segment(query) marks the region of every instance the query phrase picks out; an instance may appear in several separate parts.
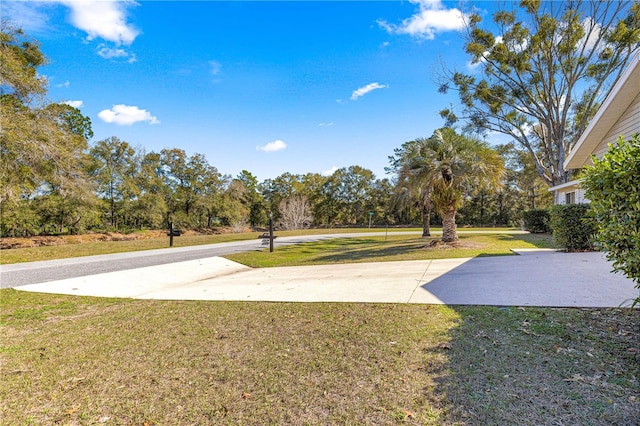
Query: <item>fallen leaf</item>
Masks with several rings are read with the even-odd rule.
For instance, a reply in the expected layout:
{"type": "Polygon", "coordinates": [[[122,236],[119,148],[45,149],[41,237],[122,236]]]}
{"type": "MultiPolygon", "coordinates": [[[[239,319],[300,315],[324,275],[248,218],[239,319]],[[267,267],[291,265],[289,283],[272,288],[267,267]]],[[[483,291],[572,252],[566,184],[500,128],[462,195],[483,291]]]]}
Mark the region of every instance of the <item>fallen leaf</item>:
{"type": "Polygon", "coordinates": [[[79,408],[75,407],[77,408],[73,408],[69,410],[67,410],[67,415],[71,416],[72,415],[79,411],[79,408]]]}
{"type": "Polygon", "coordinates": [[[584,377],[579,374],[575,374],[570,378],[565,379],[562,381],[571,382],[575,382],[584,381],[585,379],[584,377]]]}
{"type": "Polygon", "coordinates": [[[251,398],[251,394],[246,392],[243,392],[242,394],[242,398],[244,399],[248,399],[251,398]]]}
{"type": "Polygon", "coordinates": [[[404,415],[405,415],[404,419],[411,418],[415,418],[415,413],[412,412],[407,410],[401,410],[404,415]]]}
{"type": "Polygon", "coordinates": [[[445,342],[438,344],[438,348],[441,349],[446,349],[450,350],[451,349],[451,345],[449,343],[445,342]]]}

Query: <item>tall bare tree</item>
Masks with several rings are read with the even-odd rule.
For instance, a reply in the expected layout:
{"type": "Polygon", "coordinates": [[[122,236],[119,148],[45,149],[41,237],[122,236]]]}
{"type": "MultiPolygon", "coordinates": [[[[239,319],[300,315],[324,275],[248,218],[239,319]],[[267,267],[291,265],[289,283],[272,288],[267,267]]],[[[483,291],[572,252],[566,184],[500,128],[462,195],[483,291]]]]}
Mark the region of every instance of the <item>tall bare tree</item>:
{"type": "Polygon", "coordinates": [[[308,200],[306,196],[298,195],[293,195],[282,200],[279,205],[280,220],[283,228],[289,230],[295,230],[302,229],[309,226],[313,220],[313,218],[308,200]]]}
{"type": "Polygon", "coordinates": [[[518,6],[511,2],[505,2],[501,10],[494,13],[490,23],[485,23],[479,13],[468,15],[466,50],[478,72],[445,71],[440,86],[441,92],[457,89],[462,105],[462,113],[447,108],[440,112],[449,125],[460,119],[465,120],[471,130],[497,132],[510,136],[533,156],[538,174],[551,186],[565,183],[571,179],[572,172],[564,168],[564,161],[633,54],[640,47],[640,4],[637,0],[631,1],[572,0],[561,1],[522,0],[518,6]]]}

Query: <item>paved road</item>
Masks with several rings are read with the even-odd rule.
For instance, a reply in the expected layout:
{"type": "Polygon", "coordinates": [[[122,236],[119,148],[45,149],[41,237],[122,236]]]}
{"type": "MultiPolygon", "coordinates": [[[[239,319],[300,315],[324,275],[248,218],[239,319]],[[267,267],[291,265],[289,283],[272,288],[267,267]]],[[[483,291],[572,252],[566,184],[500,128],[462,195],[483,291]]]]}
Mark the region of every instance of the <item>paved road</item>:
{"type": "MultiPolygon", "coordinates": [[[[7,288],[98,274],[187,261],[225,255],[240,252],[263,249],[260,239],[231,242],[197,246],[168,248],[162,249],[65,259],[4,265],[0,265],[0,288],[7,288]]],[[[375,232],[312,235],[289,237],[279,237],[276,241],[276,246],[316,241],[333,238],[372,236],[385,236],[387,232],[375,232]]],[[[391,231],[388,235],[420,235],[420,231],[391,231]]],[[[460,230],[459,234],[489,234],[497,231],[468,231],[460,230]]],[[[503,233],[522,234],[522,231],[499,231],[503,233]]]]}
{"type": "MultiPolygon", "coordinates": [[[[240,252],[264,249],[258,238],[252,240],[231,242],[197,246],[171,248],[74,258],[4,265],[0,265],[0,288],[7,288],[91,275],[187,261],[225,255],[240,252]]],[[[288,237],[281,237],[276,240],[276,246],[323,240],[324,239],[344,237],[379,236],[385,235],[385,232],[330,234],[288,237]]],[[[394,231],[393,235],[420,235],[415,231],[394,231]]]]}

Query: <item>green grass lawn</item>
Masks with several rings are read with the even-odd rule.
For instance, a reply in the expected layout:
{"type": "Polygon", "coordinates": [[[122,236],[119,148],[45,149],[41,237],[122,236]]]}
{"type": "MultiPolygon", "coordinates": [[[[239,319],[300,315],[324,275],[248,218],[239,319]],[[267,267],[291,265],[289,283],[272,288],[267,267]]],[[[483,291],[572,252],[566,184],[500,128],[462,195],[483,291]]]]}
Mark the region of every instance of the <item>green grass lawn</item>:
{"type": "Polygon", "coordinates": [[[350,238],[340,238],[308,243],[277,247],[273,252],[269,253],[268,250],[243,252],[225,256],[229,259],[253,267],[291,266],[337,263],[416,260],[470,257],[496,255],[512,255],[515,248],[555,248],[553,237],[547,234],[503,234],[497,233],[489,235],[460,235],[460,247],[452,248],[430,247],[430,243],[438,240],[437,236],[425,238],[408,235],[397,235],[350,238]]]}
{"type": "MultiPolygon", "coordinates": [[[[161,237],[119,241],[108,241],[86,242],[75,244],[63,244],[4,250],[0,250],[0,264],[6,264],[58,259],[96,255],[169,248],[169,237],[161,237]]],[[[256,239],[262,232],[250,232],[248,233],[232,233],[213,235],[185,235],[174,238],[174,247],[181,247],[211,244],[225,242],[256,239]]],[[[276,235],[284,237],[288,236],[345,233],[360,233],[387,232],[391,235],[396,232],[403,231],[422,232],[417,228],[374,228],[370,229],[364,228],[334,228],[330,229],[310,229],[294,231],[277,231],[276,235]]],[[[493,231],[514,230],[513,228],[465,228],[464,231],[493,231]]],[[[434,232],[441,231],[435,227],[434,232]]]]}
{"type": "Polygon", "coordinates": [[[531,425],[554,424],[591,425],[633,425],[639,417],[638,309],[540,309],[345,303],[285,303],[162,301],[95,298],[39,294],[0,289],[1,322],[0,371],[0,423],[8,425],[209,425],[489,425],[531,425]]]}
{"type": "MultiPolygon", "coordinates": [[[[0,424],[12,425],[394,425],[531,425],[554,424],[589,425],[634,425],[640,417],[640,309],[573,309],[346,303],[288,303],[137,300],[81,297],[32,293],[3,288],[0,292],[0,424]]],[[[322,241],[245,254],[237,260],[257,266],[393,260],[509,254],[512,248],[553,247],[549,235],[497,235],[464,235],[458,248],[431,248],[428,239],[399,235],[322,241]]]]}
{"type": "MultiPolygon", "coordinates": [[[[0,264],[6,264],[57,259],[137,251],[165,248],[169,248],[169,237],[162,237],[158,238],[146,238],[118,241],[108,241],[86,242],[75,244],[63,244],[4,250],[0,251],[0,264]]],[[[231,233],[211,235],[184,235],[174,238],[174,247],[182,247],[211,244],[226,242],[256,239],[262,233],[256,232],[247,233],[231,233]]],[[[345,228],[343,229],[315,229],[296,231],[278,231],[277,235],[285,236],[296,235],[311,235],[347,232],[380,232],[380,229],[345,228]]],[[[418,231],[418,229],[401,229],[396,230],[418,231]]],[[[389,231],[394,232],[395,228],[389,231]]]]}

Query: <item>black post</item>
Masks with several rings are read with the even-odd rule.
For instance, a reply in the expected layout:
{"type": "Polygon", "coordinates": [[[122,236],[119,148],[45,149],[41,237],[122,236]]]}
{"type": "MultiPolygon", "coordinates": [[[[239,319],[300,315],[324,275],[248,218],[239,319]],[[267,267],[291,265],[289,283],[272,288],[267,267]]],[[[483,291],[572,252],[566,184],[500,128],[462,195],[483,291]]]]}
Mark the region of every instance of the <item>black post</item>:
{"type": "Polygon", "coordinates": [[[169,228],[170,244],[169,242],[170,247],[173,247],[174,229],[173,231],[173,222],[170,222],[169,224],[169,228]]]}
{"type": "Polygon", "coordinates": [[[273,226],[273,223],[272,214],[270,211],[269,218],[269,236],[270,248],[270,252],[273,252],[274,246],[273,226]]]}

